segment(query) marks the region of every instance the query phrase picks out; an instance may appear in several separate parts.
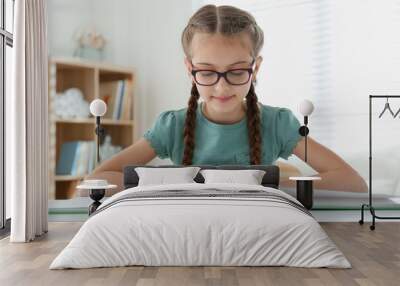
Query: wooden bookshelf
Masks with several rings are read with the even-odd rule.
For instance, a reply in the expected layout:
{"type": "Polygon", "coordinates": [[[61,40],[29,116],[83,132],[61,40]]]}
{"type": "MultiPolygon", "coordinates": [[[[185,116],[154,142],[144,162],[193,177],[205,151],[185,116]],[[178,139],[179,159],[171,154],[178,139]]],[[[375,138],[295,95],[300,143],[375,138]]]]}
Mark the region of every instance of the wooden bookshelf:
{"type": "Polygon", "coordinates": [[[93,117],[87,118],[58,118],[55,113],[53,106],[56,94],[63,92],[67,89],[75,87],[80,89],[84,96],[84,100],[89,103],[96,98],[102,98],[102,88],[111,82],[121,80],[127,80],[131,83],[129,95],[130,97],[129,103],[130,109],[129,115],[125,114],[124,119],[102,118],[102,124],[106,131],[112,138],[112,144],[121,146],[125,148],[132,144],[134,140],[134,128],[133,115],[134,95],[133,91],[135,83],[133,71],[129,68],[101,62],[96,62],[75,58],[59,58],[50,57],[49,62],[49,139],[50,143],[49,164],[49,199],[67,199],[76,196],[76,187],[79,183],[87,174],[74,176],[70,175],[56,175],[56,166],[60,156],[61,147],[64,142],[80,140],[85,141],[96,140],[95,129],[95,120],[93,117]]]}

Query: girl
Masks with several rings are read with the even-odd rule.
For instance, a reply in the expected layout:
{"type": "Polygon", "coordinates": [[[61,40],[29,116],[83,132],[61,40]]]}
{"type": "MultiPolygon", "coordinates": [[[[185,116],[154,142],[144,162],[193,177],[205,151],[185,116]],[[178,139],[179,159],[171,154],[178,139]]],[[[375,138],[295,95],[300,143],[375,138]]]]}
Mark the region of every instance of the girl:
{"type": "MultiPolygon", "coordinates": [[[[207,5],[199,9],[190,19],[182,34],[181,40],[185,56],[185,64],[192,81],[192,88],[187,108],[162,112],[151,129],[146,132],[143,137],[135,143],[96,168],[89,178],[103,178],[122,187],[122,167],[132,164],[146,164],[155,157],[169,158],[176,164],[189,165],[256,164],[271,165],[280,157],[287,159],[292,153],[304,161],[304,138],[299,135],[300,123],[289,109],[259,104],[254,86],[262,60],[260,53],[263,43],[263,33],[253,17],[248,13],[235,7],[207,5]]],[[[310,154],[308,162],[318,172],[322,180],[314,182],[314,188],[363,192],[367,190],[366,184],[355,170],[329,149],[309,138],[308,143],[310,154]]],[[[293,181],[280,181],[283,186],[295,186],[293,181]]]]}

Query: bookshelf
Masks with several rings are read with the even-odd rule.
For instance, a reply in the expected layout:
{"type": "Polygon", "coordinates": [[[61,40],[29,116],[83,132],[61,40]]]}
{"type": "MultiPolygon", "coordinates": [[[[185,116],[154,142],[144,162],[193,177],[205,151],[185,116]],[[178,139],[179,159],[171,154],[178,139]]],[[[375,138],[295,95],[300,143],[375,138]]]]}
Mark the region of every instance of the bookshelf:
{"type": "Polygon", "coordinates": [[[58,175],[56,169],[63,143],[74,141],[95,141],[96,137],[95,132],[95,119],[91,116],[88,118],[61,118],[55,113],[54,103],[57,95],[70,88],[77,88],[81,90],[85,101],[89,103],[96,98],[100,98],[107,101],[105,94],[107,89],[118,82],[124,81],[125,92],[123,97],[122,106],[126,106],[117,118],[113,115],[111,101],[107,102],[110,110],[102,119],[102,124],[106,131],[112,138],[112,145],[117,145],[126,148],[134,142],[134,126],[133,115],[134,95],[133,91],[134,87],[134,72],[129,68],[124,67],[102,62],[97,62],[76,58],[49,57],[49,141],[50,145],[49,158],[49,199],[68,199],[77,196],[76,191],[76,187],[88,172],[76,175],[58,175]]]}

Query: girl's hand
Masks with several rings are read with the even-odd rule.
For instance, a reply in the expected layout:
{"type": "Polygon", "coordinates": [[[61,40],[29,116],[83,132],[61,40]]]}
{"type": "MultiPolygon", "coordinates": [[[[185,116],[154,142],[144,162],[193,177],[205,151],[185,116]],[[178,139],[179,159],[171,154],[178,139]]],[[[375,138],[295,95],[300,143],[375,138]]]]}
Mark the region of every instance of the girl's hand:
{"type": "MultiPolygon", "coordinates": [[[[314,189],[320,189],[344,191],[355,192],[367,192],[368,188],[364,179],[354,169],[335,153],[326,147],[307,136],[307,145],[308,149],[307,154],[307,163],[320,174],[317,175],[322,179],[314,182],[314,189]]],[[[293,154],[305,161],[305,140],[303,137],[293,150],[293,154]]]]}

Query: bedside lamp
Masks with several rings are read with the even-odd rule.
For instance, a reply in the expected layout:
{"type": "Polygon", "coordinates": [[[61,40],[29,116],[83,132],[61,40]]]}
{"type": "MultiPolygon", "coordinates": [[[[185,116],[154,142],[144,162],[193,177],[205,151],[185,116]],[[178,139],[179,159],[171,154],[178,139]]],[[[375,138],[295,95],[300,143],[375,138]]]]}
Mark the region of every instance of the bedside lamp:
{"type": "Polygon", "coordinates": [[[104,128],[101,125],[100,118],[105,114],[107,110],[107,106],[105,102],[100,99],[96,99],[91,102],[90,107],[90,111],[92,115],[96,118],[96,127],[95,131],[96,137],[96,164],[97,166],[100,162],[99,152],[100,144],[100,138],[104,136],[105,132],[104,128]]]}
{"type": "MultiPolygon", "coordinates": [[[[288,179],[296,181],[296,192],[297,200],[301,202],[307,209],[311,209],[313,204],[313,181],[322,179],[319,177],[291,177],[288,179]]],[[[308,100],[303,100],[299,106],[299,112],[303,115],[304,119],[304,124],[299,128],[299,132],[301,136],[305,137],[305,161],[307,164],[307,136],[309,133],[309,128],[307,127],[308,123],[308,118],[314,110],[314,106],[312,102],[308,100]]]]}
{"type": "MultiPolygon", "coordinates": [[[[92,180],[86,180],[80,185],[76,187],[79,189],[89,189],[89,194],[90,198],[95,201],[89,206],[89,216],[101,205],[100,200],[104,197],[106,189],[116,188],[118,186],[108,184],[107,180],[102,180],[94,179],[92,180]]],[[[90,111],[92,115],[96,118],[96,126],[95,130],[96,138],[96,166],[98,166],[100,162],[99,150],[100,148],[100,140],[105,134],[105,129],[101,125],[100,118],[106,113],[107,109],[107,105],[102,99],[96,99],[91,102],[90,107],[90,111]]]]}
{"type": "Polygon", "coordinates": [[[299,132],[304,138],[305,136],[305,162],[307,162],[307,135],[309,134],[309,130],[307,126],[308,124],[308,116],[310,116],[314,109],[314,106],[312,102],[308,100],[305,100],[301,102],[299,106],[299,112],[303,115],[304,119],[304,125],[299,128],[299,132]]]}

